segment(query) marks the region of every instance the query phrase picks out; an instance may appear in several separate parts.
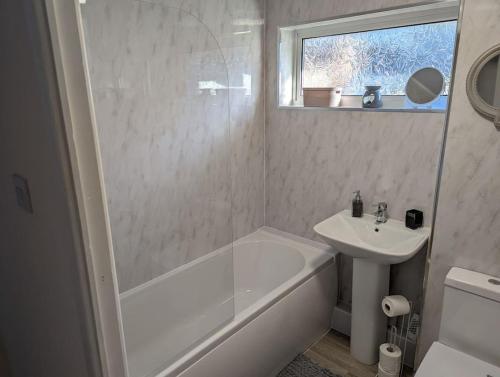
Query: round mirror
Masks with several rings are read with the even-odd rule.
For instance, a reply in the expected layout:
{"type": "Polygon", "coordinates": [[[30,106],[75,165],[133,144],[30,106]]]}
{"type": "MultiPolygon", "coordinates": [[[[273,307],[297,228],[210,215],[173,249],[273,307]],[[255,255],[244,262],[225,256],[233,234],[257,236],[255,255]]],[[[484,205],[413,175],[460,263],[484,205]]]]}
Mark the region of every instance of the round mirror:
{"type": "Polygon", "coordinates": [[[417,105],[429,105],[438,99],[443,91],[445,82],[443,74],[437,69],[429,67],[430,68],[424,68],[417,71],[412,75],[408,81],[405,89],[406,95],[411,102],[417,105]]]}
{"type": "Polygon", "coordinates": [[[476,60],[469,73],[467,80],[467,94],[472,105],[480,114],[487,118],[494,120],[495,126],[500,128],[500,68],[499,70],[500,44],[487,51],[476,60]]]}

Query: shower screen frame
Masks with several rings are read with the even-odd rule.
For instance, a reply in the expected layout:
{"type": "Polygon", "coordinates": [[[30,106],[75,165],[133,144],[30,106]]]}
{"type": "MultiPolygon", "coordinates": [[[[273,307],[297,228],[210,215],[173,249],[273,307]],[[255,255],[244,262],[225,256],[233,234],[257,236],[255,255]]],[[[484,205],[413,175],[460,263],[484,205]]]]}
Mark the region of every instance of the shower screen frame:
{"type": "Polygon", "coordinates": [[[85,258],[85,264],[79,266],[79,271],[85,278],[81,283],[83,289],[89,290],[90,300],[87,304],[92,310],[94,317],[88,332],[97,339],[96,349],[88,349],[88,360],[97,359],[102,377],[128,377],[128,372],[120,310],[118,288],[111,239],[111,234],[101,168],[94,116],[92,110],[91,93],[87,90],[89,82],[87,68],[85,64],[85,52],[83,40],[79,0],[43,0],[38,6],[36,16],[40,24],[48,27],[49,33],[46,50],[51,51],[52,55],[46,55],[42,63],[57,82],[57,92],[59,99],[57,106],[65,132],[67,151],[69,159],[66,167],[73,179],[74,194],[77,210],[76,216],[79,221],[75,226],[81,234],[81,248],[85,258]]]}
{"type": "MultiPolygon", "coordinates": [[[[71,171],[73,176],[78,206],[86,262],[86,266],[81,266],[89,280],[84,283],[90,287],[95,329],[98,345],[100,362],[104,376],[129,376],[127,361],[116,266],[113,250],[111,228],[98,137],[98,131],[92,95],[84,36],[84,30],[79,0],[44,0],[43,5],[44,18],[50,27],[52,55],[54,63],[67,137],[68,148],[71,159],[71,171]]],[[[230,144],[230,133],[229,93],[227,93],[228,111],[227,125],[230,144]]],[[[232,184],[231,171],[228,180],[232,184]]],[[[229,80],[227,80],[227,90],[229,90],[229,80]]],[[[231,188],[231,207],[232,205],[232,186],[231,188]]],[[[229,213],[232,216],[232,207],[229,213]]]]}

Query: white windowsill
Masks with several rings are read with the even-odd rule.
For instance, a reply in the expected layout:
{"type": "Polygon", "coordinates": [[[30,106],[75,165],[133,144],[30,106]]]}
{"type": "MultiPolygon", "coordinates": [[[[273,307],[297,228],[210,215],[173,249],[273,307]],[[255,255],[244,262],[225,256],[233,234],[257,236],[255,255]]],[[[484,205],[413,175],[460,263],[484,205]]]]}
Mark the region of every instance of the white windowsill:
{"type": "Polygon", "coordinates": [[[430,106],[420,106],[416,107],[409,103],[405,96],[387,96],[383,97],[383,106],[380,108],[363,108],[361,104],[362,96],[344,96],[340,107],[318,106],[316,107],[304,106],[302,99],[294,103],[287,105],[281,104],[277,107],[280,109],[294,109],[315,110],[352,111],[375,112],[395,112],[418,113],[446,113],[447,109],[448,96],[443,96],[430,106]]]}
{"type": "Polygon", "coordinates": [[[277,107],[280,110],[298,110],[327,111],[350,111],[373,112],[391,112],[414,113],[446,113],[446,109],[418,108],[373,108],[351,107],[342,106],[338,107],[308,107],[297,105],[281,105],[277,107]]]}

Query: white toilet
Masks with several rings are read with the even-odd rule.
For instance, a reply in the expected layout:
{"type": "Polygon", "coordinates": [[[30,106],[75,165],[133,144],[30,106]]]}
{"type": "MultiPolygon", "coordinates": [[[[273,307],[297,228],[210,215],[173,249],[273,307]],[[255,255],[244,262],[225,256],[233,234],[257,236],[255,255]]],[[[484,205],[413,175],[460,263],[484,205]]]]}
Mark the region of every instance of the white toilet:
{"type": "Polygon", "coordinates": [[[446,277],[442,316],[438,341],[433,344],[426,355],[417,372],[415,377],[500,377],[500,279],[491,276],[458,268],[452,268],[446,277]]]}

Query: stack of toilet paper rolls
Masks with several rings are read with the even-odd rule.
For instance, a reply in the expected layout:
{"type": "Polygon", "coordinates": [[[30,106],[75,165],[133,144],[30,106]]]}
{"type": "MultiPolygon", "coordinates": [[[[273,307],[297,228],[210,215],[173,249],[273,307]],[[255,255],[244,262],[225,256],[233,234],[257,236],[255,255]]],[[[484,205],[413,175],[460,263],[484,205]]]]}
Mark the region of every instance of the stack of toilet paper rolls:
{"type": "Polygon", "coordinates": [[[401,363],[401,358],[402,354],[401,350],[398,346],[389,344],[390,343],[385,343],[380,346],[378,370],[378,377],[395,377],[399,375],[401,363]]]}

